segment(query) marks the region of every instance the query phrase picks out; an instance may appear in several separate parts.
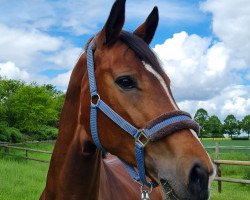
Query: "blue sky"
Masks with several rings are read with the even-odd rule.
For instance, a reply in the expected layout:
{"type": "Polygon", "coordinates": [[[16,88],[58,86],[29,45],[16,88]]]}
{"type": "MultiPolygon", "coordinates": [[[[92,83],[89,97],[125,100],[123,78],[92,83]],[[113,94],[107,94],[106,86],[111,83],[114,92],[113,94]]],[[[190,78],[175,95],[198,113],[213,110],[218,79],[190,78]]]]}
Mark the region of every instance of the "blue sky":
{"type": "MultiPolygon", "coordinates": [[[[151,45],[162,61],[165,70],[172,80],[172,89],[175,97],[181,108],[192,113],[200,107],[206,108],[211,115],[216,114],[222,119],[229,114],[235,114],[239,119],[250,113],[250,26],[250,2],[246,0],[237,1],[219,0],[191,0],[187,1],[181,0],[127,0],[126,9],[126,19],[125,30],[133,31],[144,21],[155,5],[159,8],[160,20],[157,32],[151,45]]],[[[54,84],[59,88],[65,90],[73,67],[80,54],[87,39],[101,29],[108,16],[113,0],[94,0],[90,1],[82,0],[11,0],[0,0],[0,75],[9,78],[21,79],[28,82],[36,81],[41,84],[48,83],[54,84]]]]}

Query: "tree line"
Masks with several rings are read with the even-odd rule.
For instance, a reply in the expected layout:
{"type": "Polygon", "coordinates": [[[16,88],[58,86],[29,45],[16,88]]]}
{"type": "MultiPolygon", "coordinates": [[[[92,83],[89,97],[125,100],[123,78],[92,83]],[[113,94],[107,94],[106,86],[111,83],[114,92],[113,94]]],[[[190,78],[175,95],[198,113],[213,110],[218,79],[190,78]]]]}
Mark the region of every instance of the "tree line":
{"type": "Polygon", "coordinates": [[[16,80],[8,80],[0,77],[0,141],[5,142],[20,142],[26,140],[39,140],[56,139],[58,132],[58,128],[59,118],[61,110],[65,97],[65,93],[57,90],[55,86],[49,84],[45,85],[39,85],[36,83],[27,84],[22,81],[16,80]]]}
{"type": "Polygon", "coordinates": [[[226,117],[222,123],[219,118],[215,115],[214,115],[209,116],[208,112],[205,109],[201,108],[197,110],[195,114],[194,119],[200,126],[200,137],[210,137],[214,138],[219,137],[224,137],[224,133],[230,136],[231,138],[239,136],[243,132],[247,134],[249,139],[250,131],[250,115],[246,115],[242,120],[237,120],[235,116],[231,114],[226,116],[226,117]]]}
{"type": "MultiPolygon", "coordinates": [[[[45,85],[39,85],[35,83],[28,84],[19,80],[8,80],[0,77],[0,141],[5,142],[21,142],[27,140],[41,140],[56,139],[58,133],[59,119],[65,96],[64,92],[57,90],[55,86],[49,84],[45,85]]],[[[195,113],[194,120],[199,123],[201,132],[200,137],[223,137],[224,134],[228,134],[232,137],[238,135],[242,132],[246,132],[249,137],[250,131],[250,115],[245,116],[241,121],[237,120],[234,115],[228,115],[222,124],[220,120],[216,115],[209,116],[207,111],[201,108],[195,113]]]]}

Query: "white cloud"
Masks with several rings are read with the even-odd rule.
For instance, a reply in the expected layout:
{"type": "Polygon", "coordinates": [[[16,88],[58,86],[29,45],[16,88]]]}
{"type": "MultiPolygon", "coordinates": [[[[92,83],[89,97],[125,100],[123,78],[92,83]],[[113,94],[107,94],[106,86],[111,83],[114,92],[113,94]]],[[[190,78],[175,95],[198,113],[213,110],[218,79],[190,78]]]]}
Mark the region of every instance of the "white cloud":
{"type": "Polygon", "coordinates": [[[56,77],[49,81],[52,84],[60,87],[65,88],[68,86],[69,81],[72,71],[71,69],[69,72],[68,70],[68,72],[57,75],[56,77]]]}
{"type": "Polygon", "coordinates": [[[161,45],[156,45],[154,49],[162,62],[165,70],[171,79],[173,92],[175,97],[179,103],[180,108],[194,114],[197,109],[204,108],[211,114],[216,114],[222,119],[229,114],[235,114],[239,119],[250,113],[250,87],[242,85],[242,73],[244,73],[244,68],[242,68],[241,63],[234,57],[232,55],[233,50],[229,49],[223,42],[215,41],[209,38],[203,38],[195,34],[189,35],[185,32],[184,32],[174,34],[172,38],[168,39],[161,45]],[[236,64],[240,65],[232,65],[232,63],[236,64]]]}
{"type": "Polygon", "coordinates": [[[179,103],[180,108],[184,110],[186,110],[190,112],[194,115],[197,109],[201,108],[205,108],[209,113],[211,115],[215,114],[219,116],[223,121],[228,114],[234,114],[237,118],[241,118],[250,113],[250,86],[238,85],[235,86],[230,86],[223,89],[220,93],[220,94],[208,100],[202,101],[191,100],[191,101],[186,100],[179,103]]]}
{"type": "Polygon", "coordinates": [[[208,38],[203,38],[194,34],[189,36],[185,31],[180,33],[174,34],[173,38],[168,39],[161,45],[156,45],[154,49],[163,63],[166,73],[170,76],[174,93],[178,101],[187,100],[203,100],[211,98],[219,94],[220,90],[230,84],[240,83],[240,77],[236,77],[231,71],[231,69],[228,64],[230,53],[221,41],[214,44],[212,40],[208,38]]]}
{"type": "Polygon", "coordinates": [[[28,81],[30,77],[28,73],[24,70],[22,70],[17,67],[16,67],[15,63],[11,62],[7,62],[5,63],[0,63],[0,76],[8,79],[16,79],[21,80],[28,81]]]}
{"type": "Polygon", "coordinates": [[[48,56],[45,60],[54,64],[54,65],[59,67],[64,66],[64,68],[71,69],[74,65],[76,61],[76,60],[79,56],[82,51],[82,49],[81,48],[73,47],[68,47],[64,49],[55,53],[54,55],[50,56],[48,56]]]}
{"type": "Polygon", "coordinates": [[[47,30],[48,28],[56,23],[55,18],[55,13],[52,5],[49,3],[43,0],[35,0],[37,1],[30,0],[22,1],[16,0],[12,0],[11,3],[7,0],[1,0],[1,4],[0,21],[1,23],[6,24],[11,27],[19,28],[32,29],[36,29],[38,28],[43,30],[47,30]]]}
{"type": "Polygon", "coordinates": [[[16,28],[11,28],[5,25],[0,24],[0,75],[9,79],[19,79],[23,80],[27,82],[31,82],[35,81],[40,84],[49,83],[53,84],[59,87],[66,88],[69,80],[70,72],[64,74],[60,74],[54,77],[50,78],[45,75],[41,75],[40,72],[47,71],[54,69],[66,69],[71,70],[73,67],[82,50],[82,49],[75,47],[71,44],[63,39],[58,37],[53,37],[38,30],[30,29],[29,30],[16,28]]]}
{"type": "Polygon", "coordinates": [[[17,28],[11,28],[5,25],[0,24],[0,62],[4,63],[10,61],[18,65],[19,69],[24,69],[30,73],[38,73],[45,70],[52,69],[71,69],[74,63],[82,50],[78,47],[74,47],[71,43],[60,37],[53,37],[48,34],[42,32],[34,29],[25,30],[17,28]]]}
{"type": "Polygon", "coordinates": [[[249,16],[250,10],[250,0],[239,0],[235,1],[231,0],[208,0],[200,5],[204,11],[211,12],[213,15],[212,27],[214,32],[219,39],[224,42],[228,49],[232,50],[233,52],[232,56],[236,59],[241,59],[242,64],[250,68],[250,39],[249,41],[250,35],[250,14],[249,16]]]}
{"type": "Polygon", "coordinates": [[[47,53],[57,51],[62,46],[63,40],[59,38],[53,37],[35,30],[25,30],[10,28],[4,25],[0,24],[0,62],[6,62],[10,60],[15,63],[17,63],[20,68],[25,68],[30,70],[33,67],[39,67],[42,61],[38,59],[45,52],[47,53]]]}

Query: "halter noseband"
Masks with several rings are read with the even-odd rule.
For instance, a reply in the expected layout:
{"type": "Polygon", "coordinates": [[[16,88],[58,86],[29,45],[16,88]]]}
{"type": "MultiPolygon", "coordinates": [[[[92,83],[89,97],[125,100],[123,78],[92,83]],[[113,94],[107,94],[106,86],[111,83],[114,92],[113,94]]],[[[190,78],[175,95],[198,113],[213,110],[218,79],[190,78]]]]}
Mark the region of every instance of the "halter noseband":
{"type": "Polygon", "coordinates": [[[199,127],[197,123],[192,120],[191,116],[187,113],[180,110],[164,114],[151,122],[148,126],[143,129],[139,129],[135,127],[128,122],[124,119],[107,105],[100,97],[97,91],[94,70],[93,45],[93,40],[88,44],[87,51],[87,65],[91,99],[90,120],[90,126],[92,138],[95,144],[99,150],[105,152],[105,150],[102,146],[99,139],[97,125],[97,112],[98,108],[101,111],[109,118],[121,128],[129,134],[135,139],[135,154],[137,165],[137,171],[134,167],[123,161],[122,161],[131,176],[135,181],[152,188],[158,185],[153,181],[148,182],[146,178],[145,172],[144,153],[144,149],[148,143],[150,141],[154,142],[174,132],[185,129],[192,129],[198,133],[199,131],[199,127]],[[95,102],[92,101],[95,99],[95,102]]]}

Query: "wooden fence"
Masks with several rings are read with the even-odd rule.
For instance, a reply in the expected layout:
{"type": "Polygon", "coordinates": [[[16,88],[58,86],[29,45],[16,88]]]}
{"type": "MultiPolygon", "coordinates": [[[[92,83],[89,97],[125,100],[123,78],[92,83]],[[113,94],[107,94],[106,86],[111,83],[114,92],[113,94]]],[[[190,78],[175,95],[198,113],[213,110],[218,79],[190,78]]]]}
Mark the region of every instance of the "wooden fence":
{"type": "Polygon", "coordinates": [[[29,153],[27,152],[32,152],[44,154],[50,154],[51,156],[52,152],[39,150],[27,148],[14,146],[6,144],[0,144],[0,147],[3,148],[3,152],[0,153],[4,154],[17,157],[23,158],[27,160],[30,160],[37,161],[45,163],[49,163],[51,161],[45,160],[44,160],[36,158],[29,157],[29,153]],[[18,154],[9,153],[9,149],[14,149],[19,151],[23,151],[23,154],[22,155],[18,154]]]}
{"type": "MultiPolygon", "coordinates": [[[[250,147],[237,146],[235,147],[221,146],[219,147],[217,143],[215,147],[209,146],[211,147],[206,147],[206,149],[215,149],[215,155],[216,157],[214,161],[217,167],[217,175],[215,179],[218,183],[218,192],[221,192],[222,188],[222,182],[240,183],[245,184],[250,184],[250,180],[247,180],[239,179],[222,177],[221,172],[221,165],[233,165],[250,166],[250,161],[245,161],[225,160],[220,160],[219,157],[219,149],[241,150],[250,150],[250,147]]],[[[7,155],[19,157],[29,160],[37,161],[45,163],[49,163],[49,161],[30,157],[28,152],[32,152],[52,155],[52,152],[39,150],[21,147],[19,147],[7,144],[1,144],[0,142],[0,148],[3,148],[4,150],[2,153],[7,155]],[[9,153],[9,149],[13,149],[24,152],[22,155],[18,154],[13,154],[9,153]]]]}
{"type": "MultiPolygon", "coordinates": [[[[222,182],[240,183],[243,184],[250,184],[250,180],[238,179],[234,178],[230,178],[222,177],[221,169],[221,165],[235,165],[246,166],[250,166],[250,161],[244,161],[226,160],[219,160],[219,149],[222,147],[219,147],[218,143],[216,143],[215,150],[215,158],[214,163],[216,164],[217,168],[217,175],[215,178],[216,181],[218,181],[218,192],[221,193],[222,189],[222,182]]],[[[246,147],[234,147],[236,148],[230,147],[224,147],[224,149],[236,150],[250,150],[250,148],[246,147]]]]}

